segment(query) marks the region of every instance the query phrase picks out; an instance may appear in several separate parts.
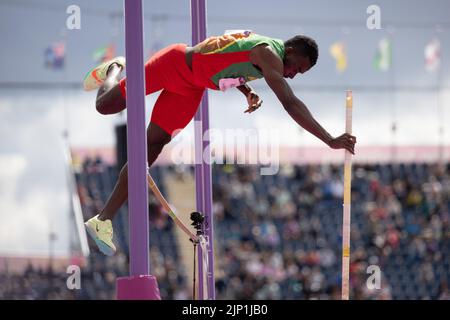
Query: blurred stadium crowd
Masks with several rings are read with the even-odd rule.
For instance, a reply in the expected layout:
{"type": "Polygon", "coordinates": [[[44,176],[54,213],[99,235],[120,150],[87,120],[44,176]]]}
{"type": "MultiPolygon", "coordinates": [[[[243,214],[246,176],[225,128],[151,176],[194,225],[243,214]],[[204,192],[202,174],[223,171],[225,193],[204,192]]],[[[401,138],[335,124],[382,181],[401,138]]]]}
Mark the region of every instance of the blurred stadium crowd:
{"type": "MultiPolygon", "coordinates": [[[[217,299],[340,299],[341,247],[343,176],[342,166],[328,165],[283,166],[276,176],[260,176],[258,166],[213,165],[213,176],[217,299]]],[[[422,164],[382,164],[372,165],[354,164],[352,185],[351,282],[351,299],[450,299],[448,284],[450,280],[450,165],[422,164]],[[381,273],[381,288],[372,290],[367,287],[366,282],[370,275],[366,272],[369,265],[379,266],[381,273]]],[[[82,271],[82,290],[68,290],[66,286],[67,274],[49,269],[41,270],[30,267],[22,274],[0,273],[0,299],[115,299],[115,278],[128,274],[128,217],[124,207],[123,212],[114,219],[115,239],[119,249],[115,257],[102,256],[91,242],[92,253],[82,271]]],[[[157,277],[162,299],[192,299],[174,231],[175,226],[154,199],[150,196],[150,233],[152,274],[157,277]]],[[[114,185],[117,169],[106,165],[100,158],[86,161],[75,170],[78,190],[85,219],[95,215],[109,195],[114,185]]],[[[175,173],[179,168],[155,166],[151,173],[164,194],[164,176],[175,173]]],[[[192,168],[188,167],[186,174],[192,174],[192,168]]]]}
{"type": "MultiPolygon", "coordinates": [[[[221,239],[219,267],[221,271],[218,284],[219,296],[224,298],[253,299],[340,299],[341,248],[343,176],[342,166],[324,165],[284,166],[279,174],[271,176],[261,176],[257,167],[215,166],[214,171],[214,195],[217,238],[221,239]]],[[[354,165],[352,186],[351,285],[353,299],[428,299],[449,298],[447,284],[450,279],[450,182],[449,167],[423,164],[399,165],[354,165]],[[366,268],[370,265],[377,265],[382,273],[381,290],[369,290],[366,284],[369,275],[366,268]]]]}

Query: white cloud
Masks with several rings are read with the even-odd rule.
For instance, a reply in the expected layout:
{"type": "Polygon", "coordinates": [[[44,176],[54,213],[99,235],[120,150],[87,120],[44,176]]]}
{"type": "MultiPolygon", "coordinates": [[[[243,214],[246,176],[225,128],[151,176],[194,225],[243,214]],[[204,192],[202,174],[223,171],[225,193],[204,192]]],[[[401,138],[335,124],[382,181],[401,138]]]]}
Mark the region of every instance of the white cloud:
{"type": "MultiPolygon", "coordinates": [[[[50,225],[50,219],[46,214],[51,213],[54,209],[66,204],[61,200],[64,196],[64,191],[62,190],[58,193],[51,193],[52,201],[49,201],[49,194],[47,190],[32,186],[27,190],[18,187],[20,181],[24,179],[29,162],[25,157],[19,154],[2,154],[0,157],[0,196],[1,200],[0,205],[0,252],[3,254],[47,254],[49,246],[48,243],[48,237],[50,225]]],[[[64,233],[55,229],[55,232],[64,238],[64,233]]],[[[63,252],[62,248],[58,248],[57,243],[55,243],[57,252],[63,252]]]]}
{"type": "Polygon", "coordinates": [[[31,105],[29,99],[18,97],[0,105],[0,115],[3,123],[0,130],[1,139],[0,148],[0,192],[0,254],[47,254],[49,246],[49,233],[51,225],[58,238],[54,244],[55,254],[67,254],[68,246],[68,220],[69,216],[68,197],[61,131],[60,111],[56,102],[48,105],[45,100],[35,99],[31,105]]]}

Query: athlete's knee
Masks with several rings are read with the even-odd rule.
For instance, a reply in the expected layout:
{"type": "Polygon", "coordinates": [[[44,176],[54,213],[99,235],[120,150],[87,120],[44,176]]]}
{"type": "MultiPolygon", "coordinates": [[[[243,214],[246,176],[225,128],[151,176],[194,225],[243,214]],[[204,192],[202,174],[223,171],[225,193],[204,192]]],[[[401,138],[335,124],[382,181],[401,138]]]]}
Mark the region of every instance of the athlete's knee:
{"type": "Polygon", "coordinates": [[[155,141],[153,142],[148,144],[148,158],[152,158],[160,154],[164,147],[169,141],[163,141],[155,142],[155,141]]]}
{"type": "Polygon", "coordinates": [[[163,149],[165,145],[171,141],[171,135],[168,133],[158,125],[153,122],[151,122],[147,131],[147,152],[148,160],[150,164],[156,159],[163,149]]]}
{"type": "Polygon", "coordinates": [[[120,89],[118,85],[117,85],[110,90],[105,92],[97,97],[96,102],[96,110],[103,115],[112,114],[118,113],[126,108],[126,100],[122,95],[120,89]]]}
{"type": "Polygon", "coordinates": [[[149,161],[154,160],[162,151],[166,144],[170,143],[170,136],[164,136],[166,137],[161,137],[158,139],[152,138],[148,140],[148,144],[147,148],[148,158],[149,161]]]}
{"type": "Polygon", "coordinates": [[[170,142],[171,140],[171,136],[168,132],[158,125],[153,122],[151,122],[147,131],[147,140],[148,146],[153,145],[164,145],[170,142]]]}
{"type": "Polygon", "coordinates": [[[96,109],[100,114],[105,115],[109,114],[108,110],[110,109],[105,105],[104,100],[103,102],[100,96],[96,101],[96,109]]]}

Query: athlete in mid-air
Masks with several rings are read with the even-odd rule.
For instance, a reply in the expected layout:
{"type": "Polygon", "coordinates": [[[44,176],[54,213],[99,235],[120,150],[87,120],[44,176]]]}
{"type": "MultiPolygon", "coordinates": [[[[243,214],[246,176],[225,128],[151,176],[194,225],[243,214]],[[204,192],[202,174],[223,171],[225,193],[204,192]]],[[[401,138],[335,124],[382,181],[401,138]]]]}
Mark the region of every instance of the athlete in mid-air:
{"type": "MultiPolygon", "coordinates": [[[[210,37],[193,47],[182,44],[173,44],[154,54],[145,64],[146,94],[161,92],[154,106],[147,132],[148,153],[147,158],[149,167],[153,164],[165,145],[171,141],[172,135],[176,130],[183,129],[191,121],[195,114],[206,89],[220,90],[224,91],[234,86],[243,93],[248,102],[248,108],[244,113],[252,113],[261,106],[262,100],[246,82],[263,77],[276,95],[283,107],[296,123],[334,149],[345,149],[354,154],[355,136],[346,133],[334,138],[316,121],[304,103],[295,96],[286,79],[293,79],[298,73],[303,74],[316,64],[318,57],[318,47],[314,40],[306,36],[298,35],[286,41],[259,35],[247,30],[234,33],[210,37]]],[[[101,114],[114,114],[126,109],[126,78],[120,79],[120,75],[125,66],[125,58],[118,57],[89,71],[84,80],[84,89],[89,90],[98,89],[96,108],[101,114]]],[[[116,250],[113,240],[112,219],[127,199],[128,194],[127,177],[127,163],[121,170],[115,188],[101,211],[97,215],[86,222],[87,231],[104,254],[113,255],[116,250]]]]}

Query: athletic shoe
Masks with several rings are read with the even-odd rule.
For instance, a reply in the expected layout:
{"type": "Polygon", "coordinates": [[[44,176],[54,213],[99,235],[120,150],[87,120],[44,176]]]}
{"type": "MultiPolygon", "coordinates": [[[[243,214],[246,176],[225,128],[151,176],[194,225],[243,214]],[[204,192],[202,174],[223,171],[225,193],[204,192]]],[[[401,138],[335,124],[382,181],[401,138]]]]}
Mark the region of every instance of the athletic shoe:
{"type": "Polygon", "coordinates": [[[113,236],[113,231],[112,224],[111,220],[108,219],[104,221],[98,219],[98,215],[85,222],[86,229],[88,233],[95,242],[101,252],[108,256],[112,256],[116,252],[116,248],[112,240],[113,236]]]}
{"type": "Polygon", "coordinates": [[[88,72],[84,78],[83,82],[83,86],[85,91],[90,91],[99,88],[107,78],[107,73],[111,65],[115,63],[119,65],[123,70],[125,67],[125,58],[120,56],[108,61],[107,61],[92,69],[88,72]]]}

